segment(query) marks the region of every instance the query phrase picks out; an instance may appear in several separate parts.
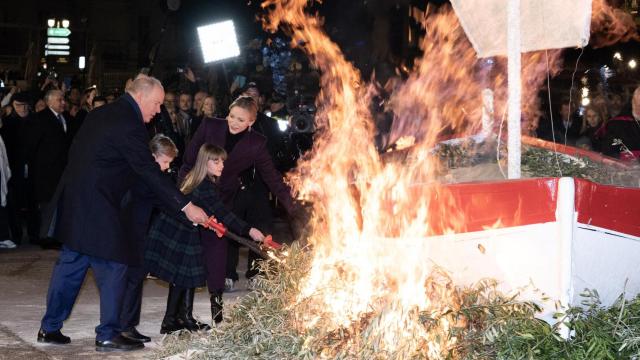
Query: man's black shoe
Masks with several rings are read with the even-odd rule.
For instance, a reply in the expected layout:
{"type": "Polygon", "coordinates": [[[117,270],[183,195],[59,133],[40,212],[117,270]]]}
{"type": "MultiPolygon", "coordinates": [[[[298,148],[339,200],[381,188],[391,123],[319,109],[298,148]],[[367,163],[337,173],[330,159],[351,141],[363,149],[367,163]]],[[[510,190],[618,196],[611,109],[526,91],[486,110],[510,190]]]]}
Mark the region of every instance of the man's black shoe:
{"type": "Polygon", "coordinates": [[[113,338],[109,340],[100,341],[96,340],[96,351],[102,352],[119,351],[129,351],[136,350],[144,348],[144,344],[138,341],[131,340],[126,338],[121,335],[118,335],[113,338]]]}
{"type": "Polygon", "coordinates": [[[37,336],[37,341],[40,343],[45,343],[56,344],[61,345],[70,343],[70,338],[64,335],[58,330],[51,332],[46,332],[42,329],[40,329],[37,336]]]}
{"type": "Polygon", "coordinates": [[[132,327],[121,333],[122,336],[128,339],[144,343],[145,342],[150,342],[151,338],[142,334],[139,333],[135,327],[132,327]]]}

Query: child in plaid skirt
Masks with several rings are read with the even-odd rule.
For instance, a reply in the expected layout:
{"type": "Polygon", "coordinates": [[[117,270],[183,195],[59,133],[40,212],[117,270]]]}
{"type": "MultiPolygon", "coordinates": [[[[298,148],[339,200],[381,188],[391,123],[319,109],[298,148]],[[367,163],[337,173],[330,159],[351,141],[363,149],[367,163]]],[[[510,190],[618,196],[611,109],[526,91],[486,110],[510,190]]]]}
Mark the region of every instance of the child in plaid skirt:
{"type": "MultiPolygon", "coordinates": [[[[147,246],[145,253],[145,262],[151,274],[170,283],[166,312],[161,327],[162,334],[186,328],[191,331],[202,329],[204,327],[190,328],[184,326],[179,313],[181,300],[186,299],[191,303],[185,310],[191,315],[195,287],[205,286],[206,273],[202,251],[200,231],[210,231],[195,227],[183,216],[178,218],[162,212],[154,221],[149,232],[147,246]]],[[[215,145],[203,144],[199,150],[195,165],[182,182],[180,189],[195,204],[203,208],[208,214],[213,215],[230,230],[238,234],[247,235],[257,241],[262,241],[265,235],[237,217],[225,207],[219,196],[216,185],[217,179],[221,175],[226,154],[225,150],[215,145]]],[[[212,299],[212,313],[214,320],[221,320],[221,308],[220,299],[212,299]]]]}

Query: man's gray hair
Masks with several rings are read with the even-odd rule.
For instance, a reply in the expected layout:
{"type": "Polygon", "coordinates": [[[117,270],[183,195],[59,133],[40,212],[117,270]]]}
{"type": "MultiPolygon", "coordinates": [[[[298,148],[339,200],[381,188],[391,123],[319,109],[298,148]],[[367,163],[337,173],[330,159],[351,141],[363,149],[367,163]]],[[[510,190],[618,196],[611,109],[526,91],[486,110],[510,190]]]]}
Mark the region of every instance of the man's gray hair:
{"type": "Polygon", "coordinates": [[[50,101],[53,97],[58,96],[64,97],[64,95],[62,91],[58,89],[52,89],[47,91],[44,97],[44,100],[46,104],[49,104],[50,101]]]}
{"type": "Polygon", "coordinates": [[[142,74],[139,74],[133,81],[127,91],[130,95],[137,94],[149,94],[155,87],[159,87],[160,89],[164,90],[162,85],[160,81],[153,77],[142,74]]]}

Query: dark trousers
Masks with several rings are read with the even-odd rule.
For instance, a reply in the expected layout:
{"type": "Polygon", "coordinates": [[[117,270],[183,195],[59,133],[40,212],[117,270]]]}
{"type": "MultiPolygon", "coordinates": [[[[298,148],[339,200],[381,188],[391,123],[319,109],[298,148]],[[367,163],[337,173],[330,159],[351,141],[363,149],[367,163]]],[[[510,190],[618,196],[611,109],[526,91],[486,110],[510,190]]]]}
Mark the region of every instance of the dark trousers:
{"type": "Polygon", "coordinates": [[[228,244],[226,238],[220,238],[212,231],[201,231],[201,242],[205,263],[207,278],[207,286],[210,293],[220,292],[224,289],[224,285],[226,270],[228,244]]]}
{"type": "Polygon", "coordinates": [[[123,331],[137,326],[140,320],[142,296],[143,283],[148,272],[144,266],[134,267],[129,265],[126,275],[126,285],[122,301],[122,307],[120,315],[120,320],[121,328],[123,331]]]}
{"type": "Polygon", "coordinates": [[[47,332],[57,331],[62,328],[64,322],[69,316],[81,287],[88,268],[92,268],[100,294],[100,323],[95,329],[97,342],[111,339],[120,333],[120,319],[121,303],[125,288],[125,279],[128,265],[123,264],[82,254],[63,247],[53,271],[47,296],[47,308],[41,323],[41,328],[47,332]]]}
{"type": "MultiPolygon", "coordinates": [[[[0,203],[0,241],[8,240],[9,238],[9,221],[8,210],[7,206],[2,206],[0,203]]],[[[2,176],[0,173],[0,181],[2,181],[2,176]]]]}
{"type": "Polygon", "coordinates": [[[10,236],[9,231],[9,227],[8,212],[7,207],[2,207],[0,204],[0,241],[8,240],[10,236]]]}
{"type": "MultiPolygon", "coordinates": [[[[273,215],[269,199],[269,194],[265,184],[261,180],[257,180],[253,186],[239,191],[234,200],[233,209],[233,213],[254,227],[260,230],[266,235],[271,233],[273,229],[273,215]]],[[[226,277],[237,281],[239,277],[236,271],[239,259],[239,244],[231,240],[227,240],[228,242],[226,272],[226,277]]],[[[252,252],[250,252],[248,257],[247,278],[258,273],[252,268],[254,261],[261,258],[252,252]]]]}
{"type": "Polygon", "coordinates": [[[29,190],[30,186],[28,180],[19,178],[12,178],[8,185],[7,203],[10,229],[13,241],[17,244],[21,243],[23,236],[23,224],[26,224],[28,238],[30,243],[37,243],[39,239],[39,220],[37,206],[33,197],[33,192],[29,190]]]}
{"type": "Polygon", "coordinates": [[[47,218],[48,214],[47,209],[49,208],[50,202],[46,202],[38,201],[36,206],[37,210],[37,217],[40,241],[40,242],[45,243],[53,241],[52,235],[53,235],[54,224],[51,222],[52,220],[47,218]]]}

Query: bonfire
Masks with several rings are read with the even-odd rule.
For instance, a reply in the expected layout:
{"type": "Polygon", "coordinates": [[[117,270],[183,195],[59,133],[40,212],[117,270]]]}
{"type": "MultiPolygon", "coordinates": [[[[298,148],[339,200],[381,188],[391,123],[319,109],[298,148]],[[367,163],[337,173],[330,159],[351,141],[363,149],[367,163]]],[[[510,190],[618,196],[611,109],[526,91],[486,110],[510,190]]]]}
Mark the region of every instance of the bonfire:
{"type": "MultiPolygon", "coordinates": [[[[640,341],[637,337],[639,300],[627,305],[622,299],[611,311],[600,308],[597,294],[587,294],[587,310],[568,309],[553,326],[534,318],[540,307],[534,302],[520,302],[515,294],[501,294],[491,279],[466,288],[458,287],[446,272],[425,260],[430,235],[465,231],[465,222],[443,184],[452,165],[474,166],[473,157],[482,158],[482,153],[469,153],[470,149],[492,150],[493,156],[500,153],[501,118],[506,109],[506,59],[496,58],[489,71],[478,71],[482,65],[451,8],[444,7],[423,17],[426,34],[420,46],[424,52],[406,82],[395,91],[388,106],[395,116],[390,142],[411,137],[411,146],[400,156],[380,155],[374,144],[375,129],[368,105],[374,92],[336,45],[324,34],[321,18],[305,12],[306,0],[265,0],[264,28],[272,32],[280,28],[288,32],[295,46],[300,46],[322,73],[314,145],[288,179],[298,198],[311,204],[311,217],[301,241],[272,255],[254,291],[229,310],[225,323],[207,335],[182,334],[171,337],[157,355],[187,354],[196,358],[244,359],[251,358],[286,359],[388,359],[599,358],[638,355],[640,341]],[[483,89],[493,88],[495,124],[482,146],[456,147],[439,145],[444,138],[466,138],[482,132],[483,89]],[[560,325],[574,330],[577,342],[569,343],[558,334],[560,325]],[[584,320],[586,312],[596,318],[612,327],[597,326],[584,320]],[[446,222],[431,213],[436,207],[439,214],[447,214],[446,222]]],[[[535,118],[540,110],[536,94],[547,79],[561,68],[560,49],[522,54],[523,97],[523,118],[535,118]]],[[[532,149],[524,169],[553,163],[532,149]]],[[[571,159],[546,170],[551,171],[584,168],[585,160],[571,159]]],[[[598,0],[594,5],[593,21],[603,21],[602,13],[611,10],[598,0]]]]}

